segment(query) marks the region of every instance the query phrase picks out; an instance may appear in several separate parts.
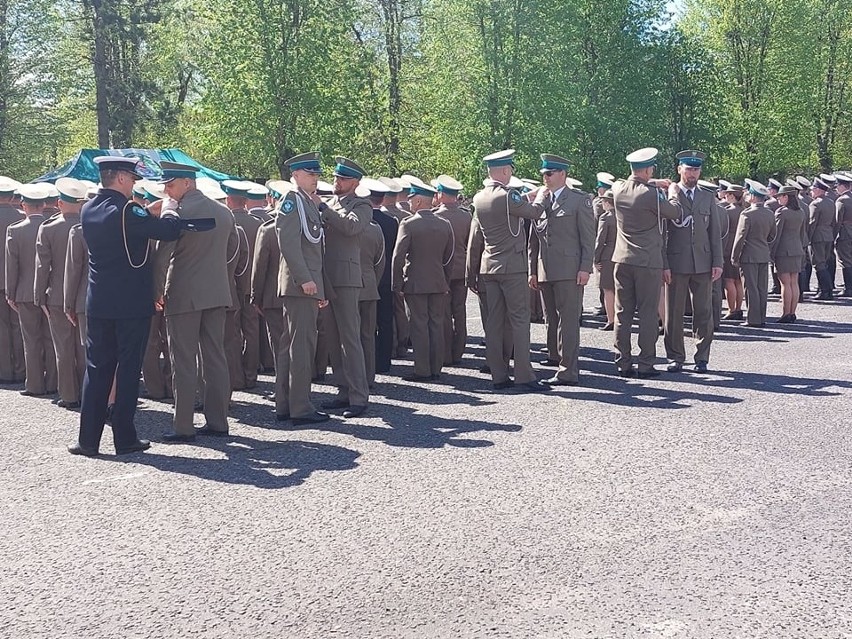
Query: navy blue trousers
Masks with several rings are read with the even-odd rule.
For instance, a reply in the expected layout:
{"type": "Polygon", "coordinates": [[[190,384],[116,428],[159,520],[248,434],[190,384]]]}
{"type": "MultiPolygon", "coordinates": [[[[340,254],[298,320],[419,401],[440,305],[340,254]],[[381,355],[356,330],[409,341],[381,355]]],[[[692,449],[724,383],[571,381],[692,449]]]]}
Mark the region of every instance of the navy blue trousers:
{"type": "Polygon", "coordinates": [[[375,344],[376,354],[376,373],[389,373],[391,366],[391,360],[394,348],[394,331],[393,323],[394,319],[393,294],[390,290],[380,291],[380,299],[377,304],[377,336],[375,344]]]}
{"type": "Polygon", "coordinates": [[[140,372],[149,334],[151,318],[104,319],[88,316],[87,321],[87,360],[82,392],[79,443],[83,448],[98,449],[106,420],[108,401],[114,378],[116,382],[116,395],[112,418],[112,424],[115,448],[120,449],[131,446],[138,439],[134,421],[134,417],[138,400],[140,372]]]}

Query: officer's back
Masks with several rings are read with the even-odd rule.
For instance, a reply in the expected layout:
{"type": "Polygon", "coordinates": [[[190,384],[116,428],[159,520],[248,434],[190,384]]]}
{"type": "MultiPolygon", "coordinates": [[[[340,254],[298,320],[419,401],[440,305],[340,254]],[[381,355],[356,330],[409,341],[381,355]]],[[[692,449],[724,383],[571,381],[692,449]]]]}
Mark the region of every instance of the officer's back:
{"type": "Polygon", "coordinates": [[[177,210],[182,220],[213,218],[216,224],[214,229],[205,233],[185,233],[174,243],[172,256],[167,271],[165,288],[166,314],[170,315],[204,309],[230,306],[232,302],[228,274],[229,246],[233,254],[237,243],[235,225],[233,215],[227,207],[205,196],[196,188],[186,193],[181,199],[177,210]]]}

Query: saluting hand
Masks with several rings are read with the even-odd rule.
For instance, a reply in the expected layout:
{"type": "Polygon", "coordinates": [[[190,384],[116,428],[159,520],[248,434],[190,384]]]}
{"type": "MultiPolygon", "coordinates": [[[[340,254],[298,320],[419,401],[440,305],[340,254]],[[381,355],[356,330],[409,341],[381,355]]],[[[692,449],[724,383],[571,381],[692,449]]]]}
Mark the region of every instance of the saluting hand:
{"type": "Polygon", "coordinates": [[[306,295],[312,296],[317,294],[318,290],[316,283],[312,280],[301,285],[302,292],[306,295]]]}

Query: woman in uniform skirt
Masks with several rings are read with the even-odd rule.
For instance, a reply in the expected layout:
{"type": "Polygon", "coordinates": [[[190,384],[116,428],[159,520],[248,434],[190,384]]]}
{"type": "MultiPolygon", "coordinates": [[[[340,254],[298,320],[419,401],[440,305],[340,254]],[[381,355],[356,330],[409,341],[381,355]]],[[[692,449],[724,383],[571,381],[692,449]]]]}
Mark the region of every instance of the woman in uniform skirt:
{"type": "Polygon", "coordinates": [[[795,314],[799,299],[799,274],[803,266],[807,241],[807,216],[800,206],[797,189],[791,186],[783,186],[776,197],[780,205],[775,214],[776,238],[771,247],[771,257],[776,269],[781,285],[782,317],[776,321],[782,323],[793,323],[797,319],[795,314]]]}
{"type": "Polygon", "coordinates": [[[604,307],[606,312],[607,322],[600,330],[607,331],[614,331],[614,306],[615,292],[613,255],[617,232],[613,200],[613,194],[611,190],[607,190],[600,198],[604,209],[599,219],[594,255],[594,263],[599,276],[599,288],[604,292],[604,307]]]}

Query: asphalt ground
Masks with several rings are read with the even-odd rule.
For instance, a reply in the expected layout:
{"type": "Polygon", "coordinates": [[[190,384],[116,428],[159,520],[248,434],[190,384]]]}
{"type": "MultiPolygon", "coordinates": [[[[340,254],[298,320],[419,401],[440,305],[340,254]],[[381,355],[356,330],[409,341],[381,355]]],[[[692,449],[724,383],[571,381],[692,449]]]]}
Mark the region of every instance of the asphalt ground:
{"type": "MultiPolygon", "coordinates": [[[[849,441],[852,376],[851,302],[804,303],[797,324],[755,329],[725,325],[714,343],[709,374],[668,374],[651,381],[615,377],[610,334],[598,331],[599,319],[587,319],[582,332],[581,386],[537,395],[492,392],[489,379],[478,371],[484,353],[477,307],[471,298],[469,348],[462,367],[449,368],[439,384],[401,382],[412,362],[398,361],[393,376],[381,376],[367,415],[302,429],[274,422],[273,404],[256,393],[234,393],[228,440],[200,438],[191,446],[156,443],[170,427],[170,405],[142,400],[137,418],[140,434],[155,441],[149,452],[115,458],[108,431],[97,459],[74,458],[65,450],[76,438],[77,416],[43,399],[21,397],[13,386],[0,390],[0,499],[1,509],[0,638],[154,638],[499,637],[852,638],[852,456],[849,441]]],[[[543,360],[544,325],[532,325],[534,361],[543,360]]],[[[318,385],[316,399],[331,398],[331,386],[318,385]]],[[[272,391],[272,378],[262,376],[259,391],[272,391]]],[[[779,305],[774,297],[769,316],[777,318],[779,305]]]]}

